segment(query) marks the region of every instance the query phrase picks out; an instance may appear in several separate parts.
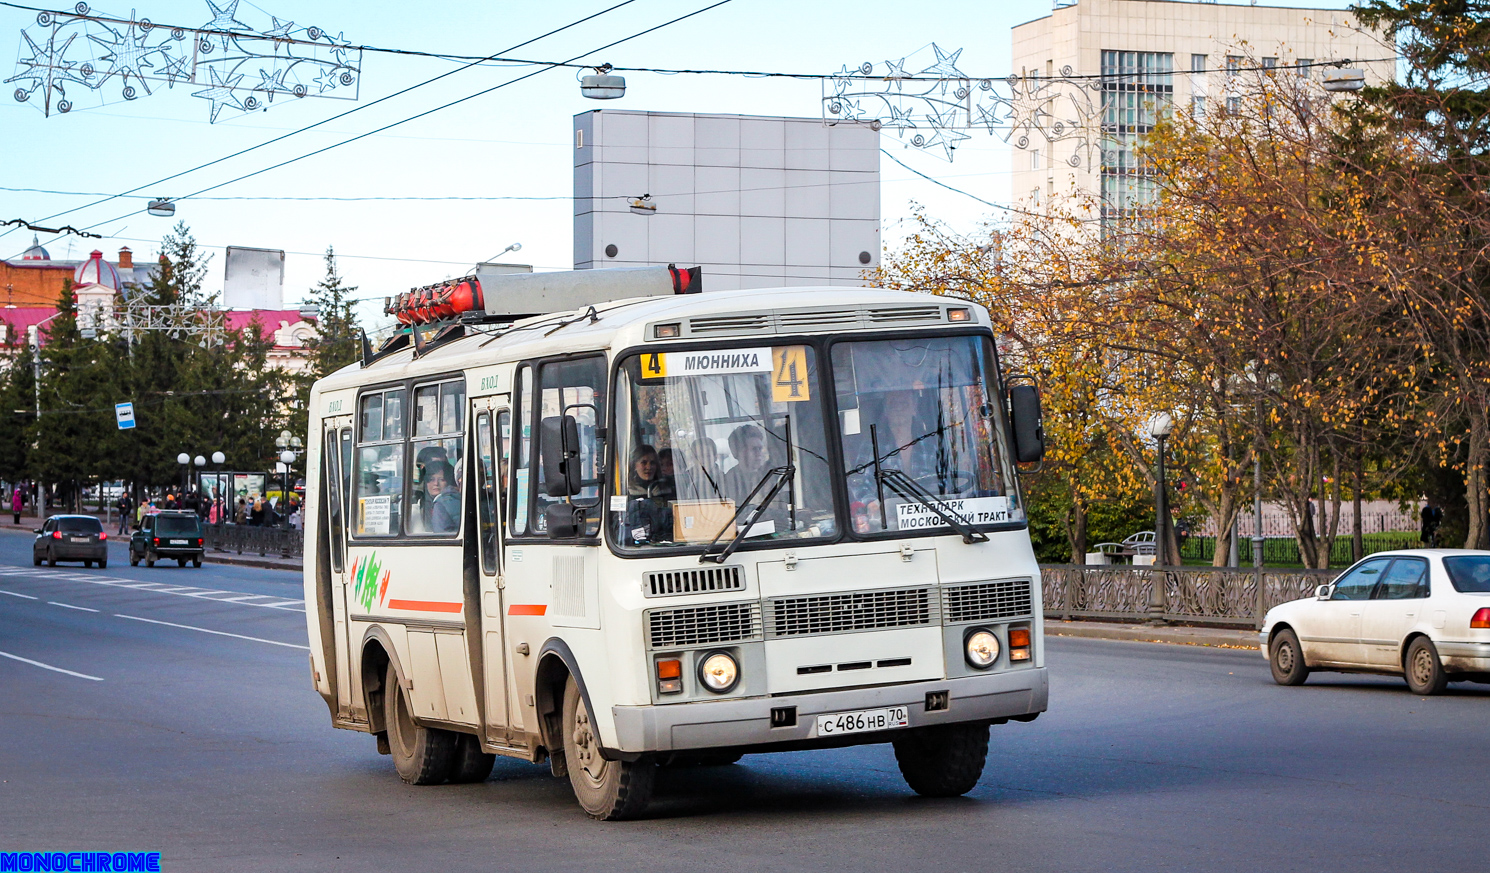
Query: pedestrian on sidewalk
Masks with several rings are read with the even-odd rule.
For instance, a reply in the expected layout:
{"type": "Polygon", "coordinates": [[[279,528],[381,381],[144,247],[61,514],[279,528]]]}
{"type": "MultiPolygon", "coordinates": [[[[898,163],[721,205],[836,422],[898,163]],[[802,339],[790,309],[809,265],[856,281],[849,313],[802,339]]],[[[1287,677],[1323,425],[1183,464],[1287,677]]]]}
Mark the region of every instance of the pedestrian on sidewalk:
{"type": "Polygon", "coordinates": [[[122,536],[129,533],[131,509],[133,504],[133,501],[127,492],[122,492],[117,505],[120,512],[119,519],[118,535],[122,536]]]}
{"type": "Polygon", "coordinates": [[[24,504],[22,489],[18,486],[12,490],[11,503],[14,524],[18,526],[20,525],[21,514],[24,504]]]}

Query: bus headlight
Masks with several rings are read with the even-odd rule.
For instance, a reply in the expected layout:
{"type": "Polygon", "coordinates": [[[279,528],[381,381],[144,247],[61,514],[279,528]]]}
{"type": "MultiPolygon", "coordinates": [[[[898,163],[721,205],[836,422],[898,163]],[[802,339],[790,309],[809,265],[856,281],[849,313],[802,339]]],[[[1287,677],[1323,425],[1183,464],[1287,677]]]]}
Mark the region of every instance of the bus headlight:
{"type": "Polygon", "coordinates": [[[727,693],[735,687],[739,679],[739,667],[734,658],[726,652],[713,652],[704,657],[700,663],[698,670],[700,682],[711,691],[717,693],[727,693]]]}
{"type": "Polygon", "coordinates": [[[997,637],[993,632],[986,629],[976,629],[967,635],[965,639],[965,657],[968,664],[977,669],[986,669],[994,664],[1000,654],[1000,643],[997,637]]]}

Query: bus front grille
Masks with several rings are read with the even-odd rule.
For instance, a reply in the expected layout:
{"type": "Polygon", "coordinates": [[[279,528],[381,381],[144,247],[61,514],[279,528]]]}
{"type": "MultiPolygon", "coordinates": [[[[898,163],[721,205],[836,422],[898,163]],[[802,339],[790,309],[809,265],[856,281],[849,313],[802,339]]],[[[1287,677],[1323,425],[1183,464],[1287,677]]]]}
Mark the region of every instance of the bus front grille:
{"type": "Polygon", "coordinates": [[[646,613],[647,646],[651,650],[698,647],[760,639],[760,604],[753,602],[710,605],[651,610],[646,613]]]}
{"type": "Polygon", "coordinates": [[[647,597],[738,591],[745,589],[745,578],[741,565],[721,566],[647,572],[645,576],[644,593],[647,597]]]}
{"type": "Polygon", "coordinates": [[[945,623],[954,624],[1027,616],[1032,615],[1032,584],[1030,579],[1013,579],[954,586],[943,589],[945,623]]]}
{"type": "Polygon", "coordinates": [[[940,623],[939,604],[929,588],[850,592],[777,599],[767,601],[765,634],[769,638],[842,633],[931,625],[940,623]]]}

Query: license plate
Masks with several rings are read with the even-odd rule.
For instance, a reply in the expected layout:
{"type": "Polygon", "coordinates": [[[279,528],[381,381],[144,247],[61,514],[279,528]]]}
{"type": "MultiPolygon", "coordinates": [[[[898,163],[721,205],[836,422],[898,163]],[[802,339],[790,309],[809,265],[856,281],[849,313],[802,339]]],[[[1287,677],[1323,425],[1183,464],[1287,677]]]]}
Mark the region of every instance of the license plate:
{"type": "Polygon", "coordinates": [[[86,543],[91,542],[89,538],[85,536],[81,537],[71,537],[71,542],[76,543],[86,543]]]}
{"type": "Polygon", "coordinates": [[[169,545],[187,545],[189,541],[182,539],[176,540],[174,539],[169,541],[169,545]]]}
{"type": "Polygon", "coordinates": [[[821,715],[816,718],[816,736],[833,736],[844,734],[882,730],[908,726],[908,706],[895,706],[885,708],[821,715]]]}

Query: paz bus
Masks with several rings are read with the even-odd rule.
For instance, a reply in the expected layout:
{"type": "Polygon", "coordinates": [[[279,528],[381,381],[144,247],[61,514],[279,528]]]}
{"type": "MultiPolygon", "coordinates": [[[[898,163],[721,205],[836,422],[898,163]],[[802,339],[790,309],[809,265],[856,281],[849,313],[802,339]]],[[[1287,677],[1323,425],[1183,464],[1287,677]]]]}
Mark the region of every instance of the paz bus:
{"type": "Polygon", "coordinates": [[[958,299],[868,288],[780,288],[700,293],[701,271],[668,267],[468,277],[400,295],[387,305],[401,327],[376,350],[363,338],[362,359],[317,382],[311,392],[304,579],[313,682],[337,728],[368,732],[408,784],[484,781],[498,755],[548,763],[592,818],[629,819],[646,809],[657,766],[732,764],[745,754],[890,742],[909,788],[923,795],[955,796],[973,789],[984,767],[990,726],[1035,719],[1047,706],[1040,582],[1016,474],[1044,452],[1036,387],[1001,375],[987,312],[958,299]]]}

